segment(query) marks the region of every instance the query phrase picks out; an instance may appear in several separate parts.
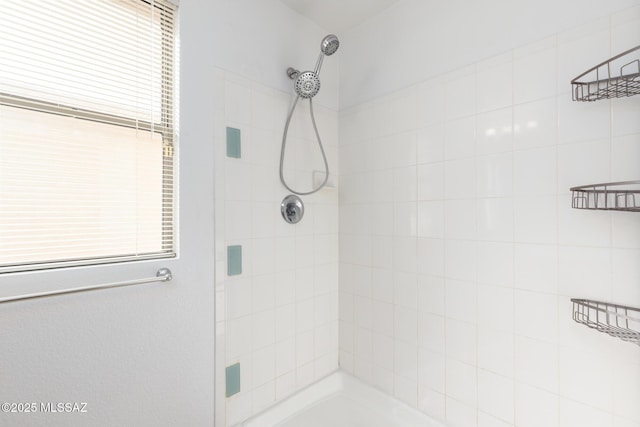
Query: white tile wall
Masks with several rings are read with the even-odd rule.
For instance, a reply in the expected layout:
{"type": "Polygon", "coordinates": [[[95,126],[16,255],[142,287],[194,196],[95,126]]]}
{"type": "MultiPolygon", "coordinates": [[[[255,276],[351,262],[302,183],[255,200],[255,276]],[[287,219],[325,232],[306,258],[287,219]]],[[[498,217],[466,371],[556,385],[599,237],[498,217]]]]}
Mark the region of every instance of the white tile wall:
{"type": "MultiPolygon", "coordinates": [[[[277,174],[281,129],[290,100],[289,95],[219,69],[212,73],[220,99],[216,99],[216,279],[218,372],[236,361],[242,364],[242,392],[228,399],[218,392],[216,421],[229,426],[253,415],[326,374],[339,366],[451,426],[573,427],[582,426],[640,427],[640,358],[637,348],[577,325],[570,319],[570,296],[591,297],[640,306],[640,218],[632,213],[583,212],[569,209],[569,187],[588,183],[637,179],[640,175],[640,101],[639,97],[585,104],[571,102],[569,80],[593,65],[639,43],[640,10],[636,7],[465,67],[339,113],[319,105],[315,107],[335,184],[340,174],[340,191],[325,191],[306,199],[307,213],[302,223],[294,227],[284,223],[279,216],[279,201],[284,195],[277,174]],[[243,244],[243,275],[226,278],[225,249],[228,244],[243,244]],[[242,129],[242,160],[225,158],[225,126],[242,129]]],[[[291,130],[289,158],[300,165],[287,167],[286,176],[302,187],[311,181],[306,171],[321,168],[306,114],[308,106],[302,105],[291,130]]]]}
{"type": "MultiPolygon", "coordinates": [[[[218,321],[217,353],[220,378],[217,395],[216,425],[231,426],[256,414],[338,368],[338,196],[336,188],[305,197],[305,217],[297,226],[286,224],[280,216],[280,200],[287,194],[279,182],[278,167],[282,131],[291,95],[271,89],[228,72],[216,70],[216,82],[223,99],[217,103],[216,132],[216,227],[218,321]],[[224,397],[224,367],[240,362],[241,368],[241,392],[229,398],[224,397]],[[236,244],[243,246],[242,275],[226,277],[226,246],[236,244]],[[242,159],[226,158],[225,126],[240,128],[242,137],[242,159]]],[[[316,168],[317,145],[308,144],[303,150],[295,145],[307,144],[308,118],[298,111],[288,144],[291,154],[304,166],[300,167],[301,186],[310,185],[312,168],[316,168]]],[[[316,119],[328,154],[333,183],[337,186],[338,113],[320,105],[315,105],[316,119]]],[[[294,171],[290,163],[287,172],[294,171]]]]}
{"type": "Polygon", "coordinates": [[[640,353],[637,347],[576,324],[571,318],[571,297],[587,297],[640,306],[640,215],[572,210],[569,188],[575,185],[640,178],[640,97],[580,104],[572,101],[569,80],[592,66],[639,43],[640,9],[636,7],[508,52],[343,111],[340,115],[340,176],[343,187],[340,196],[340,366],[451,426],[515,426],[519,427],[640,426],[640,353]]]}

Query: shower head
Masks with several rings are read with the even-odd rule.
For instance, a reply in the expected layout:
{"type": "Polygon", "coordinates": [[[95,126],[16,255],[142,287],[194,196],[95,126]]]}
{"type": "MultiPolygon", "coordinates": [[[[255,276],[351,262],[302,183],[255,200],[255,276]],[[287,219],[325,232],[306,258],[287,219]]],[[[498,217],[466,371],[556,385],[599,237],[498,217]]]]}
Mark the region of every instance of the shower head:
{"type": "Polygon", "coordinates": [[[321,50],[324,55],[329,56],[333,54],[338,50],[340,43],[336,35],[330,34],[322,39],[321,46],[321,50]]]}
{"type": "Polygon", "coordinates": [[[305,98],[312,98],[319,92],[320,88],[320,80],[317,73],[310,71],[302,72],[296,77],[294,85],[295,91],[300,97],[305,98]]]}
{"type": "Polygon", "coordinates": [[[323,38],[321,45],[321,52],[318,58],[314,71],[310,71],[300,72],[290,67],[287,71],[287,74],[290,78],[295,80],[294,87],[296,94],[301,97],[309,99],[314,97],[320,90],[320,82],[319,75],[324,56],[329,56],[335,53],[339,47],[339,41],[336,35],[330,34],[323,38]]]}

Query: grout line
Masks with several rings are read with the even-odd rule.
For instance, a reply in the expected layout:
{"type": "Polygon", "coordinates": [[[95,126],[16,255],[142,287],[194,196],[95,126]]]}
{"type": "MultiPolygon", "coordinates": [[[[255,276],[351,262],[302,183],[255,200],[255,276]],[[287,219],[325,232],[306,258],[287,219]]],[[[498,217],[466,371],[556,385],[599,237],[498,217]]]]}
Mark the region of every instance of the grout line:
{"type": "Polygon", "coordinates": [[[512,207],[511,213],[512,225],[511,229],[513,242],[512,243],[512,275],[511,279],[512,299],[511,322],[512,327],[511,331],[512,347],[513,354],[512,355],[513,370],[511,374],[513,403],[512,410],[512,416],[511,423],[516,426],[517,400],[516,398],[517,392],[515,377],[516,363],[515,315],[516,307],[516,288],[515,284],[516,266],[516,236],[515,193],[515,156],[516,148],[515,125],[515,50],[512,50],[511,74],[512,80],[511,103],[511,125],[512,131],[511,169],[512,191],[511,193],[512,207]]]}
{"type": "Polygon", "coordinates": [[[477,180],[478,182],[478,121],[478,84],[478,63],[474,63],[474,68],[475,89],[474,98],[474,163],[474,169],[475,181],[474,186],[475,218],[474,243],[475,249],[474,253],[475,267],[474,281],[475,293],[475,338],[476,342],[475,349],[475,387],[476,391],[475,402],[476,425],[480,425],[479,395],[480,371],[478,361],[478,306],[479,301],[478,296],[478,232],[479,228],[478,217],[478,212],[479,198],[477,180]]]}
{"type": "MultiPolygon", "coordinates": [[[[556,301],[558,308],[556,315],[556,329],[560,324],[560,297],[558,293],[560,281],[560,269],[559,232],[559,220],[558,222],[559,210],[558,195],[560,192],[559,183],[560,185],[560,168],[558,152],[559,132],[559,99],[557,83],[559,78],[559,71],[558,67],[559,61],[559,56],[558,33],[555,33],[555,78],[556,83],[555,100],[555,133],[556,167],[556,208],[555,253],[557,262],[556,275],[556,284],[555,289],[556,295],[556,301]]],[[[559,396],[560,384],[560,358],[559,339],[554,344],[555,351],[556,375],[557,387],[554,394],[559,396]]],[[[560,399],[558,396],[558,411],[556,415],[557,425],[559,426],[561,422],[560,399]]]]}

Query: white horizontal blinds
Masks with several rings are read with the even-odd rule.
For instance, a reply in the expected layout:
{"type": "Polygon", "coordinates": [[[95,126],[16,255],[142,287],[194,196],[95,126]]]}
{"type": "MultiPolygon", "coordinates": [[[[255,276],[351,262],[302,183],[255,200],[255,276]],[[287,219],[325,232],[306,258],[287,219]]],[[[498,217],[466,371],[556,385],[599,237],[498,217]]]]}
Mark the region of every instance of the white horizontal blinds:
{"type": "Polygon", "coordinates": [[[162,203],[162,136],[157,133],[142,132],[135,129],[4,106],[0,106],[0,206],[0,258],[4,264],[122,255],[161,251],[162,203]]]}
{"type": "Polygon", "coordinates": [[[174,250],[173,115],[174,91],[173,75],[174,61],[173,6],[159,1],[125,0],[1,0],[0,42],[0,271],[35,268],[42,264],[99,262],[109,260],[172,255],[174,250]]]}
{"type": "Polygon", "coordinates": [[[0,73],[0,91],[18,96],[146,121],[160,122],[162,79],[162,55],[160,22],[151,5],[140,0],[93,0],[89,1],[67,0],[31,0],[3,1],[0,23],[3,35],[0,53],[4,65],[0,73]]]}

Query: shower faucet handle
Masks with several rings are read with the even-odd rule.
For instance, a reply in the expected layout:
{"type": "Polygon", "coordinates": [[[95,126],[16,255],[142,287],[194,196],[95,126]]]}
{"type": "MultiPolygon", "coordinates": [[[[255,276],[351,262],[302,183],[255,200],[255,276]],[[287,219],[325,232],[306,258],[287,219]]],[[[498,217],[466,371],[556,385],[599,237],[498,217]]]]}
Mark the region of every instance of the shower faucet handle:
{"type": "Polygon", "coordinates": [[[298,196],[294,195],[289,195],[285,197],[281,204],[281,212],[283,219],[287,222],[291,224],[295,224],[299,222],[302,218],[304,214],[304,206],[302,200],[298,196]]]}

